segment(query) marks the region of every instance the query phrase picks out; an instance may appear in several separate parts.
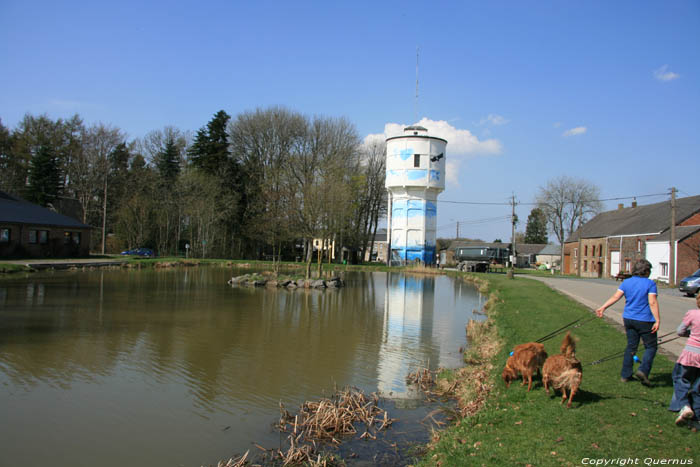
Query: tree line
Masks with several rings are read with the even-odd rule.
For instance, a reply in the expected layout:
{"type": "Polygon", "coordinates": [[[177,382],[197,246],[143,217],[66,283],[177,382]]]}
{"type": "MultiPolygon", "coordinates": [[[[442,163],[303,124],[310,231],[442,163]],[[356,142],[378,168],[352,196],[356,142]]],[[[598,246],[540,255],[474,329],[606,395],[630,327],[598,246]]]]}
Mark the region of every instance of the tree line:
{"type": "Polygon", "coordinates": [[[363,144],[354,125],[344,118],[304,115],[281,106],[244,112],[234,117],[221,110],[194,134],[169,126],[129,141],[121,129],[102,123],[88,125],[78,116],[54,120],[45,115],[26,115],[13,130],[0,123],[0,189],[43,206],[51,206],[63,199],[78,200],[81,221],[94,227],[92,250],[103,252],[121,248],[151,247],[161,255],[184,254],[186,244],[192,257],[304,259],[310,264],[313,252],[312,239],[321,239],[327,259],[363,259],[386,208],[384,141],[363,144]]]}

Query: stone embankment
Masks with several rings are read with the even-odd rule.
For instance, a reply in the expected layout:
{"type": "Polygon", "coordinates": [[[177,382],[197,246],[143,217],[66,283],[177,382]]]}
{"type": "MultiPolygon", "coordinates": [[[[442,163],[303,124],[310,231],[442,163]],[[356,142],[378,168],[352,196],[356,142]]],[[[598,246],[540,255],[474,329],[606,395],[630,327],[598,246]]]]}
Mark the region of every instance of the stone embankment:
{"type": "Polygon", "coordinates": [[[315,289],[336,288],[343,287],[345,284],[342,278],[337,277],[327,280],[319,279],[313,280],[285,278],[268,278],[255,274],[245,274],[245,275],[231,278],[228,282],[229,285],[234,286],[274,287],[291,289],[302,288],[308,289],[311,288],[315,289]]]}

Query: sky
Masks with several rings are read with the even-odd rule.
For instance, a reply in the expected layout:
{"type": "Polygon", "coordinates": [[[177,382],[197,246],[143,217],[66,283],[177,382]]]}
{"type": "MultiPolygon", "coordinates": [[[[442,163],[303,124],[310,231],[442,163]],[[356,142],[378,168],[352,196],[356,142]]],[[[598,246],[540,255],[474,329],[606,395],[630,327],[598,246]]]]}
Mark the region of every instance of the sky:
{"type": "Polygon", "coordinates": [[[362,2],[297,1],[68,2],[1,0],[0,5],[0,120],[13,129],[26,113],[65,118],[78,113],[87,124],[102,122],[120,128],[132,139],[169,125],[195,132],[222,109],[231,115],[277,105],[308,115],[347,117],[363,139],[393,134],[405,125],[420,123],[434,136],[447,139],[447,185],[438,202],[438,237],[455,237],[459,221],[459,237],[511,240],[510,201],[514,195],[521,232],[541,186],[561,175],[583,179],[599,186],[606,211],[636,200],[640,205],[668,200],[670,187],[677,187],[680,197],[700,194],[700,1],[628,1],[362,2]]]}

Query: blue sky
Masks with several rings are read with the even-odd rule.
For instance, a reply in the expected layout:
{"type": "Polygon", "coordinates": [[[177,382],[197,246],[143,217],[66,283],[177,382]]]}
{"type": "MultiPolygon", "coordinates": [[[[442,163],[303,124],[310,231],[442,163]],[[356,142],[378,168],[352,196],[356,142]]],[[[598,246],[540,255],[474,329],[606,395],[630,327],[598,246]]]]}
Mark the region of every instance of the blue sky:
{"type": "MultiPolygon", "coordinates": [[[[422,121],[434,135],[447,138],[448,184],[438,203],[438,236],[454,236],[458,220],[461,236],[510,239],[509,221],[480,221],[509,215],[510,206],[454,205],[443,201],[506,202],[513,193],[522,204],[517,208],[522,230],[538,188],[560,174],[583,178],[599,185],[603,198],[637,196],[640,204],[663,201],[666,196],[640,197],[678,187],[681,196],[700,194],[700,5],[698,1],[412,2],[33,2],[2,0],[0,8],[0,119],[12,129],[26,112],[64,118],[78,112],[88,124],[102,122],[122,128],[132,139],[169,125],[196,132],[221,108],[232,114],[277,104],[303,113],[348,117],[362,137],[390,132],[399,125],[422,121]],[[420,50],[418,113],[415,98],[417,46],[420,50]]],[[[632,199],[605,203],[609,210],[632,199]]]]}

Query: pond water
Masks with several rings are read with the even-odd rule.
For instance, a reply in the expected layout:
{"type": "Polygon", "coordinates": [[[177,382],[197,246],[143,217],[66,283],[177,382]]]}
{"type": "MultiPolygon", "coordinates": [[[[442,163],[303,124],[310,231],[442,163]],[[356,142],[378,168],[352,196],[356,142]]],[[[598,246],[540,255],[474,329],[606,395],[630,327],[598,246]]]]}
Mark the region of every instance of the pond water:
{"type": "Polygon", "coordinates": [[[301,290],[231,287],[225,281],[240,272],[228,268],[206,267],[162,270],[106,270],[45,273],[0,281],[0,465],[104,466],[142,465],[157,466],[205,466],[253,448],[253,442],[272,449],[280,446],[280,435],[271,427],[279,418],[280,401],[293,413],[305,401],[329,395],[335,387],[355,386],[368,393],[378,391],[392,400],[403,401],[416,397],[406,388],[405,376],[420,367],[458,367],[461,363],[460,347],[466,346],[465,325],[485,299],[472,286],[445,276],[420,276],[391,273],[345,273],[346,287],[335,290],[301,290]]]}

